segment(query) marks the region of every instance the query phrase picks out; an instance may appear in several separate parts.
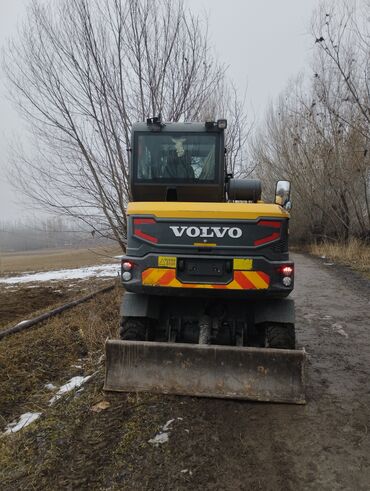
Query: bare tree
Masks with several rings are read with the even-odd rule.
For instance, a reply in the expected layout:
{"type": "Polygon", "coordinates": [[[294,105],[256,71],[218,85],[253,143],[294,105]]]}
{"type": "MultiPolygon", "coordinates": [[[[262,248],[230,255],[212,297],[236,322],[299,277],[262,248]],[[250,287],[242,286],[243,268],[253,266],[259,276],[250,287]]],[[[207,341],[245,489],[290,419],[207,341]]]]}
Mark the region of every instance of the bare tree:
{"type": "MultiPolygon", "coordinates": [[[[29,9],[26,23],[20,31],[19,39],[9,43],[4,63],[12,96],[30,126],[37,143],[32,155],[18,152],[13,163],[12,180],[24,192],[41,206],[53,211],[81,219],[100,234],[117,241],[124,249],[126,232],[125,210],[129,196],[126,151],[129,145],[131,123],[159,113],[167,121],[196,120],[202,112],[210,97],[218,91],[224,82],[224,68],[213,59],[208,44],[206,23],[186,10],[181,0],[58,0],[47,6],[35,0],[29,9]]],[[[244,125],[243,115],[238,113],[239,125],[244,125]]]]}
{"type": "Polygon", "coordinates": [[[235,86],[224,79],[219,83],[217,88],[204,104],[200,116],[201,120],[211,119],[213,120],[221,115],[228,120],[228,125],[225,140],[227,172],[237,177],[246,178],[252,174],[255,168],[250,159],[249,148],[249,144],[254,126],[254,120],[247,115],[246,104],[246,91],[243,97],[240,96],[235,86]]]}
{"type": "MultiPolygon", "coordinates": [[[[349,9],[344,2],[333,2],[320,6],[314,17],[314,44],[317,49],[312,64],[312,74],[310,78],[298,77],[281,96],[276,104],[270,107],[267,117],[253,145],[253,155],[258,164],[258,172],[270,185],[270,192],[274,180],[285,177],[291,180],[296,198],[294,229],[296,236],[307,239],[311,237],[341,239],[346,240],[352,235],[368,236],[370,228],[369,200],[370,184],[370,170],[368,150],[369,134],[369,85],[367,64],[369,59],[367,27],[362,26],[355,9],[349,9]]],[[[367,19],[370,12],[367,4],[367,19]]]]}
{"type": "Polygon", "coordinates": [[[355,211],[357,220],[363,235],[368,235],[370,227],[370,166],[369,155],[370,125],[370,30],[369,26],[370,2],[362,2],[359,6],[354,3],[350,5],[342,0],[334,5],[323,3],[313,17],[312,28],[321,61],[321,66],[317,74],[317,84],[321,93],[321,99],[326,106],[332,118],[338,121],[338,134],[351,133],[352,153],[345,158],[351,161],[350,172],[352,179],[348,179],[348,196],[355,211]],[[322,81],[325,77],[325,73],[335,73],[337,83],[326,86],[322,81]]]}

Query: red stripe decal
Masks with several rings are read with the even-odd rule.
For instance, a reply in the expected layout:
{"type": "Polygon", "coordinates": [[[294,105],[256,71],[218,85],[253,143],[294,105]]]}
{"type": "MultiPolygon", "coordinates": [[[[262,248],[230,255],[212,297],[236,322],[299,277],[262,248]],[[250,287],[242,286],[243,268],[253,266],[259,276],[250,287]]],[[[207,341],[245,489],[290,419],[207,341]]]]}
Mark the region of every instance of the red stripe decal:
{"type": "Polygon", "coordinates": [[[280,228],[281,226],[281,222],[279,221],[273,221],[263,220],[259,222],[258,223],[259,226],[263,226],[275,228],[280,228]]]}
{"type": "Polygon", "coordinates": [[[134,223],[135,225],[146,224],[150,224],[155,223],[155,220],[151,218],[136,218],[134,219],[134,223]]]}
{"type": "Polygon", "coordinates": [[[158,242],[158,238],[152,236],[143,232],[139,229],[135,229],[134,234],[136,236],[149,241],[153,243],[157,243],[158,242]]]}
{"type": "Polygon", "coordinates": [[[142,273],[142,279],[144,279],[151,274],[151,270],[144,270],[142,273]]]}
{"type": "Polygon", "coordinates": [[[158,282],[159,284],[164,286],[171,282],[174,278],[175,280],[175,275],[176,271],[174,270],[168,270],[159,280],[158,282]]]}
{"type": "Polygon", "coordinates": [[[234,278],[240,286],[244,289],[256,289],[255,285],[241,272],[235,271],[234,274],[234,278]]]}
{"type": "Polygon", "coordinates": [[[268,236],[254,241],[254,245],[256,246],[261,245],[266,243],[271,242],[279,238],[280,237],[280,233],[279,232],[275,232],[268,236]]]}
{"type": "Polygon", "coordinates": [[[270,279],[269,275],[268,275],[265,273],[261,271],[258,272],[258,273],[261,278],[269,285],[270,283],[270,279]]]}

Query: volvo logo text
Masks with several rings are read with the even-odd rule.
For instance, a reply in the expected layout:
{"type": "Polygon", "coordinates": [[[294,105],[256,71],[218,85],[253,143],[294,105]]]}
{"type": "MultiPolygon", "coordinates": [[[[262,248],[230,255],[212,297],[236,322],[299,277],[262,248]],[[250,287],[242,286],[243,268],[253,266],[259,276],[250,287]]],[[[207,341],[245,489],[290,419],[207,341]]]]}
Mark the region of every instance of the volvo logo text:
{"type": "Polygon", "coordinates": [[[227,236],[233,239],[241,238],[242,234],[242,230],[237,227],[215,227],[203,226],[199,227],[195,226],[170,226],[170,228],[173,232],[176,237],[181,237],[185,235],[191,238],[222,238],[227,236]]]}

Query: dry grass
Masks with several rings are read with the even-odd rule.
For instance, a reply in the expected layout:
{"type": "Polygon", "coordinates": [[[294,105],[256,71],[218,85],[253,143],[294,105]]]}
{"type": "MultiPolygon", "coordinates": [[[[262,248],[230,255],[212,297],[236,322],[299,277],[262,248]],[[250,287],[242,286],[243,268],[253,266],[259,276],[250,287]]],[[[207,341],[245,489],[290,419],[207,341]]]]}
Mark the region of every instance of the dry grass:
{"type": "Polygon", "coordinates": [[[320,257],[324,256],[330,260],[347,265],[354,269],[363,273],[370,278],[370,245],[363,242],[357,239],[353,238],[346,244],[342,243],[332,243],[326,242],[319,244],[310,245],[309,252],[320,257]]]}
{"type": "Polygon", "coordinates": [[[138,453],[144,451],[158,454],[160,449],[154,449],[147,441],[156,434],[162,424],[174,416],[170,397],[163,402],[158,396],[139,395],[103,394],[102,387],[104,373],[102,356],[104,341],[108,335],[116,335],[119,305],[122,293],[121,288],[116,288],[32,329],[4,339],[0,344],[0,473],[0,489],[130,489],[143,489],[127,483],[128,472],[134,472],[138,453]],[[74,391],[50,407],[48,402],[53,393],[45,388],[45,384],[51,382],[58,387],[72,376],[94,373],[94,377],[84,385],[82,391],[74,391]],[[7,423],[26,411],[37,411],[42,413],[42,418],[16,434],[2,437],[1,432],[7,423]],[[108,410],[98,414],[91,411],[92,407],[104,399],[110,402],[108,410]]]}
{"type": "Polygon", "coordinates": [[[35,327],[15,335],[3,339],[0,344],[0,416],[0,431],[6,423],[28,410],[35,410],[35,407],[45,407],[45,402],[51,395],[45,390],[44,385],[49,382],[60,385],[72,376],[80,374],[81,370],[72,365],[83,366],[85,372],[92,371],[103,352],[104,342],[107,336],[115,336],[117,332],[120,299],[122,292],[120,287],[110,292],[102,294],[89,301],[44,322],[35,327]]]}
{"type": "Polygon", "coordinates": [[[28,271],[36,271],[54,270],[62,268],[71,268],[108,263],[116,256],[123,253],[118,246],[102,246],[89,249],[60,249],[42,250],[17,253],[0,253],[0,274],[5,273],[14,273],[28,271]]]}

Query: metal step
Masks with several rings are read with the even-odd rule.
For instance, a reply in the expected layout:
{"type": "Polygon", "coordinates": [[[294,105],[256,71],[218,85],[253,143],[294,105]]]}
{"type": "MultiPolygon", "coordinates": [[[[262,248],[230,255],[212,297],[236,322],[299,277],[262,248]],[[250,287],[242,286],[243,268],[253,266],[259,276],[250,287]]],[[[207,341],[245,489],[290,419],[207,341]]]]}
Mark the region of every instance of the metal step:
{"type": "Polygon", "coordinates": [[[104,389],[108,391],[131,392],[147,392],[205,397],[241,399],[258,401],[305,404],[304,374],[305,350],[292,350],[231,346],[207,345],[138,341],[106,340],[106,375],[104,389]]]}

